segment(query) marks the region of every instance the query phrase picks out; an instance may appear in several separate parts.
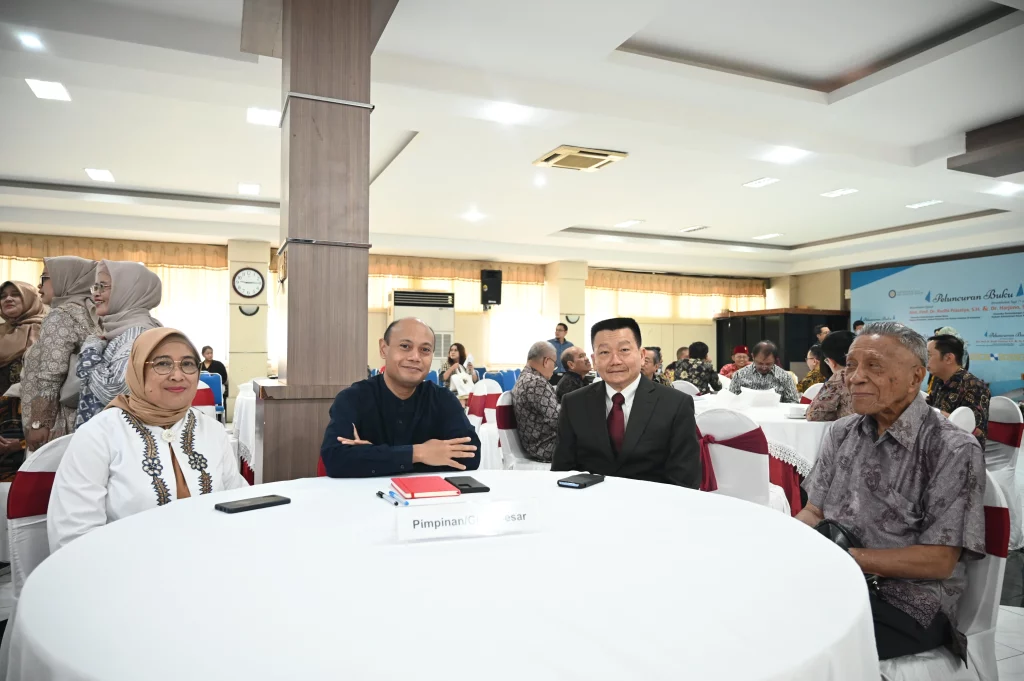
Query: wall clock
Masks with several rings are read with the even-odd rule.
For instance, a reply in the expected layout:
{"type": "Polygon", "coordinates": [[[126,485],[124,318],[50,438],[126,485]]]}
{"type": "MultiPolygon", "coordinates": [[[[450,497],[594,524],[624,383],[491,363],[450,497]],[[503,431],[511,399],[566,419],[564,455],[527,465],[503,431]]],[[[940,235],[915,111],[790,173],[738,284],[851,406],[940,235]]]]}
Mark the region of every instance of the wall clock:
{"type": "Polygon", "coordinates": [[[254,268],[246,267],[238,270],[234,275],[232,282],[233,289],[239,295],[246,298],[255,298],[263,292],[265,284],[265,280],[263,274],[254,268]]]}

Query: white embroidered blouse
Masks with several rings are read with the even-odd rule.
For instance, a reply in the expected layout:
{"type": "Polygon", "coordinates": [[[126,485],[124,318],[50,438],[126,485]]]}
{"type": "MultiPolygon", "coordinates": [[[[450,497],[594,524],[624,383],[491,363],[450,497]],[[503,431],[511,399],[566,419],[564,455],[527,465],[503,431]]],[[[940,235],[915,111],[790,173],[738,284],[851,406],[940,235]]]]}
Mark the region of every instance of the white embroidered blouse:
{"type": "Polygon", "coordinates": [[[47,516],[47,530],[51,552],[98,527],[131,515],[166,504],[177,498],[175,478],[171,456],[175,456],[192,497],[247,486],[231,448],[226,430],[221,424],[193,408],[175,425],[167,429],[146,425],[123,410],[115,408],[101,412],[78,429],[71,440],[57,470],[50,498],[47,516]]]}

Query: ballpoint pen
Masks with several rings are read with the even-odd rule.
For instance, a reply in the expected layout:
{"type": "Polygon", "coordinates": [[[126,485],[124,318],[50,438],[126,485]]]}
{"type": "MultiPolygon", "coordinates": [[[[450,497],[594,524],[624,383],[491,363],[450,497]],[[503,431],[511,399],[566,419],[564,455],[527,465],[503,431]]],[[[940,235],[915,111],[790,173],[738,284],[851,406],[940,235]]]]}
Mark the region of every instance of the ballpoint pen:
{"type": "Polygon", "coordinates": [[[410,505],[408,500],[405,499],[398,494],[394,490],[389,490],[388,494],[391,499],[396,502],[396,505],[402,506],[406,506],[410,505]]]}
{"type": "Polygon", "coordinates": [[[395,499],[381,491],[377,491],[376,496],[381,499],[393,506],[398,506],[399,504],[395,499]]]}

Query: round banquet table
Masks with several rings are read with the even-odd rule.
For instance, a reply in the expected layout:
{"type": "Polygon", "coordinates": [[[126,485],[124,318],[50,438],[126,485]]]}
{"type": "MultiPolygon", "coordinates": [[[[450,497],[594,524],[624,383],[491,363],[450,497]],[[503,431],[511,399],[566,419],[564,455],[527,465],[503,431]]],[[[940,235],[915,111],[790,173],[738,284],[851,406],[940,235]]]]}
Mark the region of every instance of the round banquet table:
{"type": "Polygon", "coordinates": [[[31,574],[20,597],[13,630],[10,679],[17,681],[131,681],[329,679],[532,679],[664,679],[814,681],[878,681],[879,671],[865,580],[850,557],[795,519],[737,499],[670,486],[615,478],[583,491],[556,487],[557,472],[478,471],[473,474],[493,491],[474,500],[531,499],[543,526],[535,533],[399,544],[394,515],[411,511],[383,503],[373,495],[387,480],[303,479],[177,501],[103,527],[58,550],[31,574]],[[270,493],[289,495],[292,504],[233,515],[214,511],[215,502],[270,493]]]}

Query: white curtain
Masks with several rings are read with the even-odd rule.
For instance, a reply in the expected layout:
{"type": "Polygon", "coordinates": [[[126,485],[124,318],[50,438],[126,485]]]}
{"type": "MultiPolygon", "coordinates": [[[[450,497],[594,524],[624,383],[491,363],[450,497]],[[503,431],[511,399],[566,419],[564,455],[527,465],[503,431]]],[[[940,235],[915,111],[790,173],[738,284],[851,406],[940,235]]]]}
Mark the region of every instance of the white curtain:
{"type": "Polygon", "coordinates": [[[28,283],[34,286],[38,286],[43,269],[43,261],[39,260],[28,260],[0,257],[0,283],[10,280],[28,283]]]}
{"type": "Polygon", "coordinates": [[[544,299],[544,285],[540,284],[502,284],[502,304],[492,307],[487,316],[489,323],[489,365],[524,365],[529,347],[535,342],[549,339],[553,333],[554,321],[545,317],[543,313],[544,299]]]}

